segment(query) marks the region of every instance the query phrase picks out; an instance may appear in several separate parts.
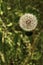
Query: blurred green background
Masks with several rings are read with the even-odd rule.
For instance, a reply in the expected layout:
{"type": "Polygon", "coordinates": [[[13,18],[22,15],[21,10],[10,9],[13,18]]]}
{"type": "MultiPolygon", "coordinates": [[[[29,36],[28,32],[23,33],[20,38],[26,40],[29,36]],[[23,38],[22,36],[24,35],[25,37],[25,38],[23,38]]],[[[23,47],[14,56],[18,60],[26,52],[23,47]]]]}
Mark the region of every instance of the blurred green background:
{"type": "Polygon", "coordinates": [[[0,65],[43,65],[43,0],[0,0],[0,65]],[[36,15],[37,19],[38,19],[38,23],[37,27],[34,31],[30,32],[23,31],[19,26],[19,23],[18,25],[20,17],[24,14],[27,13],[31,13],[35,15],[36,15]]]}

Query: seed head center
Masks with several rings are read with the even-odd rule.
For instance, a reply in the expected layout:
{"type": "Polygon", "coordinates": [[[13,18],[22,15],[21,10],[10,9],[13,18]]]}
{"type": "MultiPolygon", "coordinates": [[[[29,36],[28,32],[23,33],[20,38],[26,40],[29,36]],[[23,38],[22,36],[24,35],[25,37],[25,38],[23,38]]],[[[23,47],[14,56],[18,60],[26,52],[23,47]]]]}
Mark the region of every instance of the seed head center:
{"type": "Polygon", "coordinates": [[[26,22],[27,25],[31,23],[30,19],[29,21],[28,19],[26,22]]]}

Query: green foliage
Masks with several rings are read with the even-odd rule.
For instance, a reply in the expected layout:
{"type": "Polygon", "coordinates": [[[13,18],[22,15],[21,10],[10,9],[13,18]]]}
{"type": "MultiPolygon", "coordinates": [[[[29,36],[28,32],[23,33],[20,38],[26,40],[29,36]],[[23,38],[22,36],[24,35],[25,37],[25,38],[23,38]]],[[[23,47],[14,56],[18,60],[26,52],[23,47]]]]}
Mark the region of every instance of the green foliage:
{"type": "Polygon", "coordinates": [[[0,65],[12,65],[10,64],[17,65],[43,65],[43,0],[0,0],[0,17],[1,15],[0,20],[0,57],[1,57],[0,61],[0,65]],[[37,28],[33,31],[32,32],[28,32],[24,31],[20,28],[18,22],[19,24],[19,18],[24,14],[26,13],[31,13],[35,15],[36,15],[36,16],[38,20],[38,24],[37,28]]]}

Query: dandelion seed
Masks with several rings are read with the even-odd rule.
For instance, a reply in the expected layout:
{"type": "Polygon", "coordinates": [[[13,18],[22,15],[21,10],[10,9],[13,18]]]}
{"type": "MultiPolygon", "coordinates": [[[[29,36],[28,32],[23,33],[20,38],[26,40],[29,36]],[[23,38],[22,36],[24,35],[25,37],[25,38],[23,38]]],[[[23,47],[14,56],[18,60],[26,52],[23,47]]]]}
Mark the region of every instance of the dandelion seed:
{"type": "Polygon", "coordinates": [[[37,25],[38,21],[37,23],[37,17],[35,15],[28,13],[29,14],[24,14],[21,18],[20,16],[19,25],[23,30],[27,31],[31,31],[35,29],[37,25]]]}

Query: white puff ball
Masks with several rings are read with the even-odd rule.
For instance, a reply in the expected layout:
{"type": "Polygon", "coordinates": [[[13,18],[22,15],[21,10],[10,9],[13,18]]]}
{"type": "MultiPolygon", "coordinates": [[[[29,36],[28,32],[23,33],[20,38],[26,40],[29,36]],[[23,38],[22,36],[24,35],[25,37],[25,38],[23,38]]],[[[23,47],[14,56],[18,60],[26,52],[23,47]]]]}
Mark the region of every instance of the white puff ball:
{"type": "Polygon", "coordinates": [[[31,31],[35,29],[37,25],[38,21],[37,23],[37,17],[35,15],[28,13],[24,14],[23,16],[21,16],[19,21],[19,25],[23,30],[27,31],[31,31]]]}

